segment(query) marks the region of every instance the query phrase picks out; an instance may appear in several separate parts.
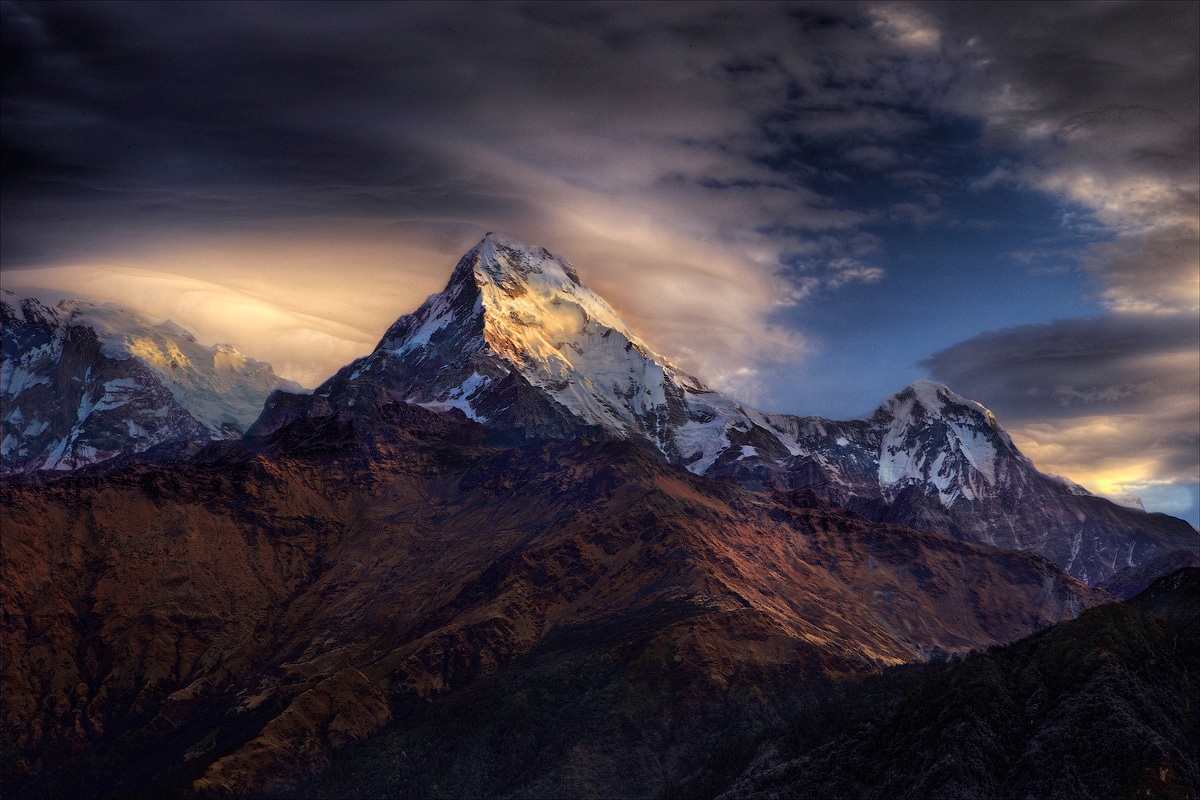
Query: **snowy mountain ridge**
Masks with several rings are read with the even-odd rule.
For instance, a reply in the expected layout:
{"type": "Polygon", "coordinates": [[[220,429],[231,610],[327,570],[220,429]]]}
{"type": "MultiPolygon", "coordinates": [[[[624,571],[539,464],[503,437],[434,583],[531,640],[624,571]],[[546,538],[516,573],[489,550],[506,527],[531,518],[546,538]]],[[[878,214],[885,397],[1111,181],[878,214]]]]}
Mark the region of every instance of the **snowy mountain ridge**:
{"type": "Polygon", "coordinates": [[[391,326],[373,353],[354,362],[316,391],[322,397],[338,396],[347,383],[370,381],[382,386],[391,398],[435,409],[457,408],[476,421],[491,423],[512,404],[497,400],[498,388],[514,373],[582,427],[600,429],[607,435],[648,444],[669,460],[699,474],[745,470],[755,464],[772,464],[789,457],[817,457],[828,471],[861,473],[868,466],[889,498],[915,483],[935,486],[943,505],[990,496],[1001,470],[1007,474],[1033,468],[985,407],[928,381],[920,381],[885,402],[873,418],[874,429],[887,422],[882,437],[852,431],[854,424],[762,414],[725,398],[651,349],[608,303],[585,286],[569,262],[542,249],[531,248],[496,234],[489,234],[459,261],[445,289],[391,326]],[[832,426],[841,432],[829,442],[823,433],[832,426]]]}
{"type": "Polygon", "coordinates": [[[259,414],[265,397],[276,388],[299,393],[303,387],[275,375],[270,365],[247,357],[226,343],[206,348],[181,326],[169,320],[157,325],[115,305],[66,298],[51,307],[33,295],[22,297],[6,289],[0,302],[4,339],[0,370],[0,399],[4,400],[0,452],[5,474],[39,469],[66,470],[101,461],[123,452],[139,452],[166,441],[198,442],[240,436],[259,414]]]}
{"type": "Polygon", "coordinates": [[[459,260],[445,288],[391,325],[373,352],[339,370],[307,400],[274,393],[250,434],[265,437],[299,416],[318,416],[397,400],[447,412],[454,410],[520,441],[548,438],[614,438],[636,443],[693,472],[776,490],[810,489],[869,518],[935,530],[983,544],[1039,551],[1081,578],[1093,581],[1170,549],[1196,547],[1194,528],[1114,505],[1061,478],[1038,472],[987,408],[931,381],[918,381],[885,401],[869,419],[842,421],[757,412],[720,395],[651,349],[609,304],[585,286],[566,259],[490,233],[459,260]]]}

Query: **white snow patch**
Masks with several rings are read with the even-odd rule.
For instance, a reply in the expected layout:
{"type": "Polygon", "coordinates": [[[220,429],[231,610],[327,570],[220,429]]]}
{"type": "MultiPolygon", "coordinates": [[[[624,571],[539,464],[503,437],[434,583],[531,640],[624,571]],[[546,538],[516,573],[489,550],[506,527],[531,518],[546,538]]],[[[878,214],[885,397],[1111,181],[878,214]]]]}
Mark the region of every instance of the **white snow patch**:
{"type": "Polygon", "coordinates": [[[754,423],[765,430],[772,431],[788,451],[790,455],[808,454],[808,449],[800,444],[800,418],[788,415],[770,415],[750,409],[744,409],[746,416],[754,423]]]}
{"type": "Polygon", "coordinates": [[[44,432],[50,425],[49,421],[31,420],[21,434],[23,438],[32,438],[37,436],[44,432]]]}
{"type": "Polygon", "coordinates": [[[450,325],[455,319],[455,315],[450,305],[450,299],[443,293],[435,297],[433,303],[428,312],[427,320],[415,331],[408,336],[399,347],[394,348],[388,351],[398,357],[402,356],[419,348],[428,345],[432,336],[438,331],[450,325]]]}
{"type": "Polygon", "coordinates": [[[137,381],[132,378],[119,378],[107,381],[104,386],[104,393],[100,399],[95,405],[93,411],[104,411],[118,408],[130,402],[138,387],[137,381]]]}
{"type": "Polygon", "coordinates": [[[87,418],[92,412],[95,406],[95,402],[89,395],[85,394],[81,397],[79,406],[77,410],[77,421],[81,422],[87,418]]]}
{"type": "Polygon", "coordinates": [[[719,456],[730,445],[723,427],[694,421],[690,421],[677,429],[676,441],[685,461],[691,461],[687,465],[687,469],[696,474],[703,474],[711,468],[719,456]]]}
{"type": "Polygon", "coordinates": [[[51,385],[49,376],[28,371],[22,364],[14,364],[11,359],[6,359],[3,363],[0,378],[3,382],[3,394],[11,397],[15,397],[34,386],[41,385],[51,385]]]}
{"type": "MultiPolygon", "coordinates": [[[[724,451],[730,447],[728,431],[732,429],[743,430],[741,426],[748,424],[745,412],[733,402],[714,392],[688,393],[685,398],[690,418],[688,422],[676,429],[675,441],[689,471],[698,474],[703,474],[710,470],[724,451]]],[[[746,452],[744,445],[741,453],[746,452]]]]}
{"type": "Polygon", "coordinates": [[[437,411],[442,411],[452,408],[456,408],[462,411],[468,418],[482,423],[488,420],[477,413],[470,401],[480,389],[485,387],[491,383],[491,379],[478,373],[473,373],[470,377],[444,397],[434,401],[417,402],[411,399],[407,401],[425,408],[437,411]]]}
{"type": "Polygon", "coordinates": [[[43,468],[63,470],[72,469],[71,465],[65,464],[62,461],[67,450],[77,435],[78,431],[77,428],[72,430],[70,434],[61,440],[46,457],[43,468]]]}

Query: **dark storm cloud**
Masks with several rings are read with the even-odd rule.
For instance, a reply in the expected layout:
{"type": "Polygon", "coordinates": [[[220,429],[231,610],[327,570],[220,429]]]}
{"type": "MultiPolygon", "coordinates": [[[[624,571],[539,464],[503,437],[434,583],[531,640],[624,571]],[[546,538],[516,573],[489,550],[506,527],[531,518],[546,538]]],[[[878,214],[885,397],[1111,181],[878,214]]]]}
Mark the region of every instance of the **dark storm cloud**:
{"type": "Polygon", "coordinates": [[[432,215],[450,208],[467,215],[496,210],[495,190],[484,178],[467,187],[447,158],[404,132],[405,119],[471,100],[462,84],[438,79],[445,64],[415,50],[425,13],[414,7],[398,18],[378,17],[379,8],[299,4],[285,8],[267,3],[205,5],[118,4],[24,5],[5,3],[3,9],[6,62],[4,124],[7,216],[23,224],[5,248],[8,260],[62,241],[64,220],[89,246],[104,229],[202,226],[338,214],[401,214],[415,207],[432,215]],[[33,241],[20,240],[32,227],[33,241]]]}
{"type": "Polygon", "coordinates": [[[1099,282],[1105,304],[1119,312],[1196,310],[1200,302],[1200,58],[1200,3],[1049,3],[1045,4],[951,4],[932,7],[941,18],[948,38],[958,43],[964,77],[942,101],[948,108],[982,114],[994,144],[1021,154],[1017,165],[1001,169],[997,175],[1062,196],[1090,209],[1116,241],[1095,247],[1083,264],[1099,282]]]}
{"type": "Polygon", "coordinates": [[[781,238],[767,233],[856,228],[865,218],[807,181],[815,167],[790,155],[804,141],[819,151],[805,154],[833,176],[843,148],[849,162],[882,167],[889,140],[924,129],[922,115],[902,108],[913,91],[901,76],[909,47],[861,7],[580,4],[24,4],[4,3],[4,36],[9,68],[5,82],[6,214],[22,223],[4,254],[9,263],[63,245],[65,219],[87,243],[134,214],[143,230],[341,214],[522,217],[509,203],[536,188],[487,158],[497,154],[608,198],[637,194],[669,226],[692,225],[750,248],[780,249],[781,238]],[[736,196],[714,190],[718,186],[737,185],[736,196]]]}
{"type": "MultiPolygon", "coordinates": [[[[126,211],[140,214],[144,225],[180,225],[180,215],[219,220],[342,214],[506,215],[508,202],[531,187],[483,160],[465,164],[461,144],[493,150],[566,181],[614,196],[634,189],[680,216],[691,213],[726,236],[757,240],[753,229],[798,231],[862,226],[864,211],[883,219],[933,213],[929,199],[887,190],[874,208],[837,197],[833,188],[870,178],[876,190],[907,175],[945,171],[911,144],[929,132],[931,108],[984,119],[998,144],[1038,156],[1012,172],[1016,178],[1128,219],[1140,201],[1143,216],[1186,203],[1195,166],[1195,6],[947,5],[471,4],[26,4],[4,2],[6,203],[21,220],[64,218],[110,228],[126,211]],[[743,204],[714,196],[713,185],[740,184],[743,204]],[[1152,180],[1163,192],[1133,199],[1129,189],[1152,180]],[[1123,195],[1122,208],[1097,195],[1107,189],[1123,195]],[[1091,174],[1101,164],[1110,187],[1091,174]]],[[[1097,253],[1095,269],[1118,293],[1131,285],[1109,253],[1097,253]]],[[[27,244],[31,255],[55,238],[44,233],[27,244]]]]}

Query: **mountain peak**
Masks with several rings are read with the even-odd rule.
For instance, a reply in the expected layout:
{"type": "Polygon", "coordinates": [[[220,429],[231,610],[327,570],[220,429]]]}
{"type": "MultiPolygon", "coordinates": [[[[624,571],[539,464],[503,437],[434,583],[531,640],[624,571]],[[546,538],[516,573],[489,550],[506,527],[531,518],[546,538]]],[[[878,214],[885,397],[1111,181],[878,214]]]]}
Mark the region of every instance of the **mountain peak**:
{"type": "Polygon", "coordinates": [[[195,342],[196,339],[194,335],[180,324],[171,319],[166,319],[155,327],[173,336],[180,337],[190,342],[195,342]]]}
{"type": "Polygon", "coordinates": [[[955,392],[946,385],[926,379],[918,379],[897,393],[894,397],[913,397],[930,411],[948,404],[975,406],[983,408],[980,404],[965,398],[955,392]]]}
{"type": "MultiPolygon", "coordinates": [[[[531,359],[552,373],[557,372],[562,358],[569,360],[590,344],[593,336],[616,332],[644,354],[651,354],[649,346],[637,337],[611,305],[582,283],[577,273],[567,260],[543,248],[534,248],[491,233],[480,242],[473,260],[473,272],[485,314],[485,336],[501,354],[513,357],[519,367],[531,359]]],[[[666,359],[654,356],[665,365],[666,359]]]]}
{"type": "Polygon", "coordinates": [[[583,287],[575,268],[566,259],[552,253],[544,247],[530,246],[512,238],[500,234],[489,232],[473,247],[460,260],[443,294],[465,286],[471,290],[495,287],[510,295],[524,294],[531,285],[571,292],[571,287],[583,287]]]}
{"type": "Polygon", "coordinates": [[[613,307],[582,283],[574,267],[565,259],[541,247],[532,247],[496,233],[489,233],[461,258],[443,291],[430,296],[415,312],[400,317],[384,336],[377,348],[399,358],[415,354],[417,361],[451,358],[458,354],[487,351],[518,368],[537,383],[539,374],[560,383],[570,363],[594,345],[593,339],[615,333],[643,355],[652,356],[675,374],[681,372],[637,337],[613,307]]]}
{"type": "Polygon", "coordinates": [[[496,423],[505,418],[517,429],[528,428],[530,403],[542,408],[532,426],[542,431],[548,413],[560,435],[606,435],[648,443],[674,462],[712,464],[707,454],[725,440],[721,431],[738,416],[733,406],[654,351],[627,324],[610,304],[586,286],[569,262],[542,247],[533,247],[491,232],[461,258],[444,290],[428,298],[415,312],[398,318],[373,353],[347,366],[316,392],[335,404],[356,395],[367,383],[380,388],[387,397],[433,408],[457,408],[472,419],[496,423]],[[691,430],[678,434],[691,421],[714,433],[712,437],[691,430]]]}
{"type": "Polygon", "coordinates": [[[511,274],[527,277],[534,275],[546,275],[551,279],[564,277],[571,283],[580,284],[578,274],[565,258],[555,255],[545,248],[530,246],[504,235],[489,232],[478,244],[483,266],[488,273],[495,277],[511,274]]]}
{"type": "Polygon", "coordinates": [[[884,402],[872,419],[884,432],[880,450],[879,473],[881,485],[897,492],[910,485],[935,487],[944,507],[993,496],[1005,486],[1022,479],[1034,467],[1019,451],[992,412],[980,403],[962,397],[944,385],[927,380],[918,380],[884,402]]]}
{"type": "Polygon", "coordinates": [[[935,407],[941,404],[944,398],[951,396],[957,397],[946,385],[925,379],[920,379],[907,386],[905,391],[911,391],[926,407],[935,407]]]}
{"type": "Polygon", "coordinates": [[[885,401],[880,410],[895,416],[906,416],[913,413],[923,416],[944,417],[948,416],[982,418],[988,427],[1003,431],[992,411],[979,402],[963,397],[945,385],[925,379],[919,379],[885,401]],[[919,406],[919,411],[914,407],[919,406]]]}

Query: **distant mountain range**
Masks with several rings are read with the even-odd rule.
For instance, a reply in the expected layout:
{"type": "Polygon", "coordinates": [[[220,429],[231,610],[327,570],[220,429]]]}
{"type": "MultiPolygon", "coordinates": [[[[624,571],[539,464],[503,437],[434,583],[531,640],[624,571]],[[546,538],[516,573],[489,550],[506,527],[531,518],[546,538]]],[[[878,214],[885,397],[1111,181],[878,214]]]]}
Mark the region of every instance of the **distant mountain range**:
{"type": "Polygon", "coordinates": [[[1120,570],[1172,551],[1198,548],[1197,531],[1181,520],[1115,505],[1062,478],[1041,473],[1017,448],[989,410],[943,387],[921,380],[889,399],[867,420],[843,421],[760,413],[722,396],[650,349],[604,300],[587,288],[566,259],[490,234],[460,260],[445,289],[391,326],[373,352],[341,369],[307,398],[273,394],[251,435],[263,436],[291,419],[395,401],[460,412],[521,442],[545,438],[611,438],[633,442],[696,474],[725,477],[749,485],[791,489],[808,488],[871,519],[939,531],[963,540],[1040,553],[1083,580],[1097,582],[1120,570]]]}
{"type": "MultiPolygon", "coordinates": [[[[927,381],[901,390],[868,419],[843,421],[759,413],[721,396],[652,351],[561,257],[490,234],[459,261],[446,288],[394,323],[375,349],[306,395],[227,346],[202,347],[175,325],[150,325],[110,306],[5,301],[4,332],[3,558],[3,765],[6,790],[21,796],[633,796],[729,792],[736,796],[855,784],[888,794],[914,769],[933,795],[941,750],[904,739],[889,750],[899,694],[855,694],[860,677],[912,663],[958,661],[1117,601],[1098,581],[1127,597],[1195,560],[1200,534],[1181,520],[1120,507],[1033,468],[986,408],[927,381]],[[833,740],[850,755],[838,772],[791,780],[833,740]],[[810,710],[828,717],[846,691],[855,727],[805,728],[810,710]],[[853,765],[873,748],[888,767],[878,780],[853,765]],[[863,709],[880,697],[879,729],[863,709]],[[764,738],[770,733],[800,744],[789,750],[764,738]]],[[[1130,772],[1097,785],[1141,792],[1167,757],[1170,788],[1195,782],[1195,763],[1177,755],[1181,728],[1154,709],[1184,709],[1200,680],[1196,655],[1141,615],[1108,615],[1088,654],[1136,634],[1143,650],[1175,671],[1152,687],[1153,708],[1137,724],[1161,732],[1165,742],[1130,756],[1130,772]]],[[[1000,725],[1023,700],[955,716],[923,693],[921,736],[956,740],[964,719],[1000,725]]],[[[1024,657],[945,674],[987,681],[954,697],[1033,686],[1024,657]]],[[[1007,755],[960,785],[978,794],[1053,785],[1011,772],[1029,762],[1007,755]]],[[[1041,700],[1086,708],[1086,687],[1056,685],[1041,700]]],[[[1042,705],[1021,712],[1032,737],[1053,726],[1042,705]]],[[[1040,770],[1064,770],[1073,753],[1044,747],[1040,770]]],[[[1107,687],[1095,707],[1118,710],[1124,698],[1107,687]]],[[[1183,602],[1191,584],[1155,589],[1183,602]]],[[[1028,742],[1019,731],[1003,738],[1006,749],[1028,742]]]]}

